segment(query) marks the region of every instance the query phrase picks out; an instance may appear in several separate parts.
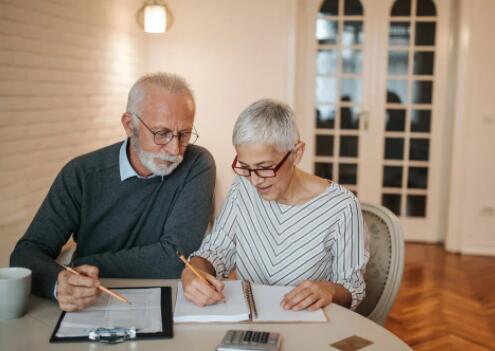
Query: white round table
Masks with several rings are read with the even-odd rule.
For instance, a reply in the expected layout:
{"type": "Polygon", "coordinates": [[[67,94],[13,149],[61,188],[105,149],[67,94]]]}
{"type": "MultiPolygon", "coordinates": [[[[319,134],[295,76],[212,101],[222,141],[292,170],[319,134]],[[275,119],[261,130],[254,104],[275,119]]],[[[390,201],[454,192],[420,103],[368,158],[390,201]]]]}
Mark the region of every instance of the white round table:
{"type": "MultiPolygon", "coordinates": [[[[74,343],[50,344],[49,339],[61,313],[56,303],[47,299],[31,296],[29,309],[26,315],[18,319],[6,321],[0,321],[0,350],[10,351],[23,350],[34,350],[38,351],[53,350],[65,350],[69,351],[86,350],[103,350],[107,351],[128,350],[136,351],[145,350],[164,350],[196,351],[214,350],[228,329],[247,329],[261,331],[272,331],[282,333],[282,351],[312,351],[323,350],[328,351],[337,350],[329,345],[350,336],[357,335],[374,343],[361,350],[368,351],[376,350],[389,351],[413,350],[404,342],[381,326],[356,313],[337,305],[333,304],[326,308],[325,312],[330,320],[326,323],[265,323],[205,324],[174,324],[174,337],[170,339],[144,340],[123,343],[111,346],[90,342],[74,343]]],[[[145,280],[105,279],[104,284],[110,287],[173,286],[173,305],[175,302],[175,289],[177,285],[177,280],[145,280]]]]}

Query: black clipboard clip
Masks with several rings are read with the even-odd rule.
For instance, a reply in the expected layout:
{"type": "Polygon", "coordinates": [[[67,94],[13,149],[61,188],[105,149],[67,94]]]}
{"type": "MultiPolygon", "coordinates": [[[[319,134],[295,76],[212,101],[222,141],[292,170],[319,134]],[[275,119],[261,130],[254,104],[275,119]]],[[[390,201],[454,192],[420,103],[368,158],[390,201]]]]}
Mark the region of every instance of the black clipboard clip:
{"type": "Polygon", "coordinates": [[[90,340],[104,343],[113,344],[119,343],[136,338],[137,332],[136,328],[134,327],[127,328],[123,327],[116,327],[112,328],[99,328],[91,329],[88,336],[90,340]]]}

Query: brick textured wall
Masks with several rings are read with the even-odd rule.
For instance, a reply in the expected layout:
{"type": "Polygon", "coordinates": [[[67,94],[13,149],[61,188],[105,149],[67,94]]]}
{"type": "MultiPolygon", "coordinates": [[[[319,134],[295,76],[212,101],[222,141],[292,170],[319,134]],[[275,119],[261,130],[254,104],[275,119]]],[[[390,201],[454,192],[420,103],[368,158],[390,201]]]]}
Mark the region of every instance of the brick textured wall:
{"type": "Polygon", "coordinates": [[[146,71],[147,37],[135,24],[135,12],[142,2],[137,0],[0,0],[0,266],[8,265],[8,257],[15,243],[24,232],[57,173],[66,162],[76,156],[122,139],[124,135],[119,116],[125,109],[126,95],[133,81],[146,71]]]}

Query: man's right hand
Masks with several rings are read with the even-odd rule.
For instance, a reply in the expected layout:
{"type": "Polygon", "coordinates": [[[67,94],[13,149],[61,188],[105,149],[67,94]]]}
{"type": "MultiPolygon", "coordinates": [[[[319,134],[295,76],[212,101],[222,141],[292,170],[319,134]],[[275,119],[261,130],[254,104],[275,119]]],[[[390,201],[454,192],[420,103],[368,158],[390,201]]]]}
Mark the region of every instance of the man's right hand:
{"type": "Polygon", "coordinates": [[[206,278],[210,284],[207,284],[197,277],[187,266],[182,273],[182,283],[185,297],[190,301],[195,304],[202,307],[208,305],[214,304],[225,300],[223,293],[224,283],[213,276],[196,268],[206,278]]]}
{"type": "Polygon", "coordinates": [[[57,282],[57,298],[59,306],[63,311],[70,312],[77,311],[83,309],[95,301],[101,292],[97,287],[100,286],[100,282],[98,278],[99,271],[97,267],[88,265],[83,265],[72,268],[82,275],[77,275],[66,270],[61,271],[58,275],[57,282]]]}

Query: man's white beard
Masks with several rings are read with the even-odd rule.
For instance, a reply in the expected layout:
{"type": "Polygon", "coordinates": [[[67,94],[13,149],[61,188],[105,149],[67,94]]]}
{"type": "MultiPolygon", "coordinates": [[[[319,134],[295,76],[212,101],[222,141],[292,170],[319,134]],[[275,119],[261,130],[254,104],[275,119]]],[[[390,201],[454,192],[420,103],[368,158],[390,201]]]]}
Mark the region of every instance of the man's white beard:
{"type": "Polygon", "coordinates": [[[136,151],[136,153],[140,161],[143,166],[154,174],[154,175],[165,176],[169,175],[182,161],[183,157],[179,155],[175,156],[171,155],[164,151],[164,153],[156,152],[147,152],[142,149],[139,142],[139,138],[135,135],[130,136],[131,147],[136,151]],[[168,165],[161,163],[154,162],[157,160],[164,161],[173,162],[168,165]]]}

